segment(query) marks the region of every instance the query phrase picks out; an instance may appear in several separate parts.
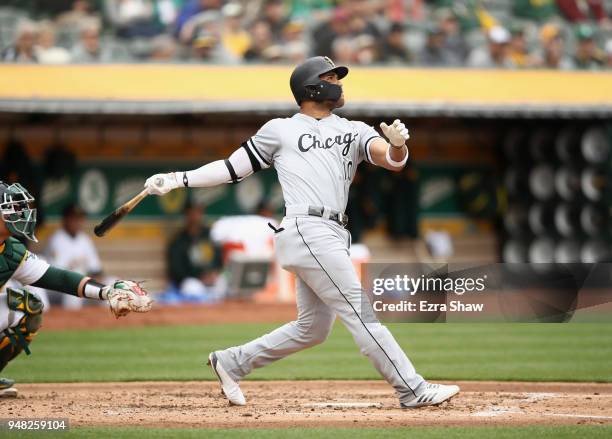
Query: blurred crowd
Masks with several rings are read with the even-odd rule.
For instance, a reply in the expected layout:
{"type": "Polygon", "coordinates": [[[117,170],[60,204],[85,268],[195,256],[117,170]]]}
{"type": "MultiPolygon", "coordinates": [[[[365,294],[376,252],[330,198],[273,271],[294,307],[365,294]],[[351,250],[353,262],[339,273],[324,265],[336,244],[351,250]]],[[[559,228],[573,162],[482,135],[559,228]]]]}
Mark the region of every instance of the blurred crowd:
{"type": "Polygon", "coordinates": [[[330,56],[338,63],[354,65],[417,65],[439,67],[594,69],[612,68],[612,0],[592,0],[300,0],[1,0],[0,5],[0,30],[1,58],[4,62],[59,63],[138,62],[185,62],[223,64],[258,63],[296,63],[312,55],[330,56]]]}

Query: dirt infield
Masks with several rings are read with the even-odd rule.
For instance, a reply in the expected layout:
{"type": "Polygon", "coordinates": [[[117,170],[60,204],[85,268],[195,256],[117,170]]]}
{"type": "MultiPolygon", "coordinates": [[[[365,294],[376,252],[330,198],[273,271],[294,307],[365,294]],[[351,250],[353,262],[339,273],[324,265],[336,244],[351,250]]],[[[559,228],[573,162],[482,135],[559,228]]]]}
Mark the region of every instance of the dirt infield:
{"type": "Polygon", "coordinates": [[[242,385],[249,404],[244,407],[230,407],[221,395],[216,382],[75,383],[67,384],[19,384],[20,396],[16,399],[4,400],[0,406],[1,417],[68,417],[72,426],[216,427],[267,427],[376,426],[381,427],[483,425],[505,425],[612,424],[612,384],[600,384],[467,382],[459,383],[463,391],[450,402],[438,407],[404,410],[398,408],[396,399],[387,384],[381,381],[297,381],[265,382],[247,381],[242,385]]]}

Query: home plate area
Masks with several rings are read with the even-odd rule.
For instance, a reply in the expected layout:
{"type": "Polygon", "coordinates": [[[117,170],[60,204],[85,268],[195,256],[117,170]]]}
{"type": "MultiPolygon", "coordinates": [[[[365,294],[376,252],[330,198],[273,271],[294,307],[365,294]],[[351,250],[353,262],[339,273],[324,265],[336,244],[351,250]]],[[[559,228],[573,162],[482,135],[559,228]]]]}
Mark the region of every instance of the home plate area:
{"type": "Polygon", "coordinates": [[[450,401],[439,406],[414,409],[400,409],[392,389],[383,381],[246,381],[241,384],[248,403],[243,407],[231,407],[220,394],[217,382],[163,382],[18,384],[20,394],[18,398],[3,401],[3,411],[8,417],[69,418],[71,426],[118,426],[183,427],[285,427],[360,426],[383,427],[477,425],[517,425],[612,424],[612,384],[588,383],[462,382],[458,382],[463,391],[450,401]]]}

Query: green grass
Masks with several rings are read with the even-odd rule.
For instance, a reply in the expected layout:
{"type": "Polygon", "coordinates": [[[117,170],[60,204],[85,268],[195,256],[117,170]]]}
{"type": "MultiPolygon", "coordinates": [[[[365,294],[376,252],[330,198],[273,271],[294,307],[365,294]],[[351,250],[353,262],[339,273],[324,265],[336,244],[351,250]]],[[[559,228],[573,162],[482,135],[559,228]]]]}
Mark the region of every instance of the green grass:
{"type": "MultiPolygon", "coordinates": [[[[429,379],[568,381],[612,381],[612,324],[395,324],[388,326],[414,363],[418,371],[429,379]]],[[[41,332],[32,344],[32,356],[20,355],[1,374],[23,382],[46,382],[130,380],[191,380],[214,379],[204,364],[209,351],[243,343],[276,327],[270,324],[230,324],[202,326],[155,327],[104,330],[41,332]]],[[[341,324],[337,324],[330,338],[324,344],[297,354],[253,373],[250,379],[380,379],[367,359],[361,356],[350,335],[341,324]]]]}
{"type": "Polygon", "coordinates": [[[148,439],[165,438],[217,438],[221,439],[244,438],[252,439],[265,438],[301,439],[306,438],[327,438],[332,436],[336,439],[373,438],[403,438],[442,439],[457,438],[461,439],[482,438],[511,439],[527,437],[531,439],[546,438],[564,439],[587,438],[609,438],[612,434],[612,426],[566,426],[544,427],[535,426],[531,427],[477,427],[429,428],[421,427],[397,429],[376,429],[372,428],[350,429],[341,428],[333,429],[208,429],[153,429],[131,428],[82,428],[74,429],[68,432],[52,432],[48,433],[34,432],[23,434],[16,434],[10,433],[10,437],[30,438],[53,437],[86,439],[91,438],[138,438],[145,437],[148,439]]]}

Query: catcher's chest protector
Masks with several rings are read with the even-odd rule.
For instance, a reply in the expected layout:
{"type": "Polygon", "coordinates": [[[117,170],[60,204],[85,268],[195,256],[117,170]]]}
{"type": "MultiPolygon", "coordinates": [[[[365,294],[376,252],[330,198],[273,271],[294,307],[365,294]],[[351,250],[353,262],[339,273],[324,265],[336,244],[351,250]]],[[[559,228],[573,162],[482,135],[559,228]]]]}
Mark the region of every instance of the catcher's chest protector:
{"type": "Polygon", "coordinates": [[[21,242],[14,238],[10,237],[2,244],[0,244],[0,289],[11,278],[21,263],[26,254],[26,247],[21,242]]]}

